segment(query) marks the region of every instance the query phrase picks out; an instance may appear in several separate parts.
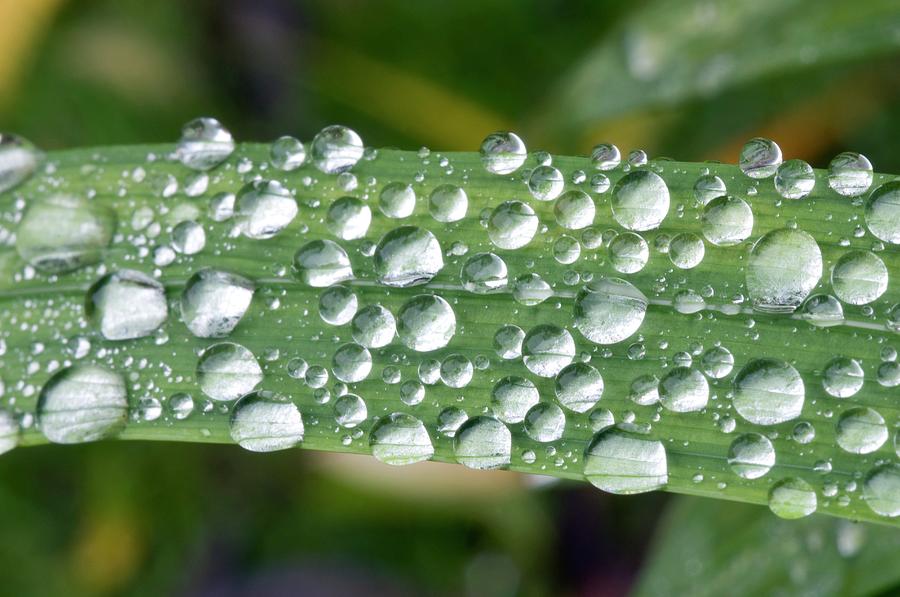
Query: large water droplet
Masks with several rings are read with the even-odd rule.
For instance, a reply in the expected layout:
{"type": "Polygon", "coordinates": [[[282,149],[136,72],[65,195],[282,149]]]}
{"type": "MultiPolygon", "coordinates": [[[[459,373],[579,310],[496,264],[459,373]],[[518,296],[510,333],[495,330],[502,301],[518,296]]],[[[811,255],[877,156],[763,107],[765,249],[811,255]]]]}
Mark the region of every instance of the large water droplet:
{"type": "Polygon", "coordinates": [[[774,174],[782,161],[782,153],[780,147],[773,141],[763,138],[752,138],[742,148],[739,160],[740,169],[749,177],[756,179],[768,178],[774,174]]]}
{"type": "Polygon", "coordinates": [[[629,232],[616,235],[609,245],[610,264],[616,271],[627,274],[635,273],[642,270],[646,265],[649,259],[649,247],[647,243],[639,234],[629,232]]]}
{"type": "Polygon", "coordinates": [[[464,218],[467,212],[468,206],[468,197],[465,191],[460,187],[450,184],[443,184],[435,188],[431,193],[429,197],[429,210],[433,218],[439,222],[448,223],[454,222],[464,218]]]}
{"type": "Polygon", "coordinates": [[[297,251],[294,257],[294,268],[301,280],[313,287],[326,287],[352,278],[353,274],[348,256],[342,247],[333,241],[325,239],[320,239],[308,242],[297,251]]]}
{"type": "Polygon", "coordinates": [[[428,283],[444,266],[442,250],[436,237],[428,230],[413,226],[401,226],[385,234],[376,247],[373,257],[374,269],[379,282],[387,286],[406,287],[428,283]]]}
{"type": "Polygon", "coordinates": [[[494,418],[486,416],[480,416],[468,420],[460,426],[454,438],[454,456],[459,463],[473,469],[483,470],[501,468],[506,466],[510,463],[511,449],[511,435],[508,428],[501,422],[494,418]]]}
{"type": "Polygon", "coordinates": [[[845,253],[835,264],[832,270],[831,281],[836,296],[843,302],[854,305],[861,305],[870,303],[876,300],[886,291],[888,284],[888,271],[882,259],[872,252],[859,250],[845,253]]]}
{"type": "Polygon", "coordinates": [[[125,425],[127,410],[126,387],[122,376],[103,367],[89,364],[80,364],[60,370],[45,384],[38,399],[37,416],[42,432],[51,442],[68,444],[95,441],[109,436],[119,431],[125,425]]]}
{"type": "Polygon", "coordinates": [[[460,278],[463,288],[470,292],[483,294],[502,289],[506,287],[508,279],[507,264],[498,256],[493,253],[478,253],[467,259],[461,270],[460,278]]]}
{"type": "Polygon", "coordinates": [[[387,345],[392,341],[396,331],[396,322],[392,313],[380,304],[373,304],[362,309],[352,319],[351,330],[354,340],[360,344],[369,348],[379,348],[387,345]]]}
{"type": "Polygon", "coordinates": [[[748,204],[742,199],[730,195],[718,197],[709,201],[704,209],[702,219],[702,228],[703,234],[708,241],[717,246],[731,246],[741,243],[751,235],[754,221],[752,210],[748,204]]]}
{"type": "Polygon", "coordinates": [[[829,327],[841,324],[844,320],[843,308],[838,300],[834,297],[830,295],[819,294],[811,296],[804,304],[800,316],[811,324],[820,327],[829,327]]]}
{"type": "Polygon", "coordinates": [[[235,205],[235,219],[242,233],[247,237],[253,239],[266,239],[271,238],[288,226],[297,214],[298,208],[295,200],[289,191],[277,181],[271,180],[258,180],[247,184],[237,193],[235,205]]]}
{"type": "Polygon", "coordinates": [[[559,196],[565,185],[565,180],[561,172],[557,169],[548,165],[543,165],[535,168],[531,173],[528,180],[528,187],[533,197],[540,201],[549,201],[554,199],[559,196]]]}
{"type": "Polygon", "coordinates": [[[751,250],[748,262],[746,276],[747,288],[754,308],[766,312],[793,312],[815,287],[821,277],[823,266],[821,252],[814,238],[803,230],[786,228],[771,231],[757,241],[751,250]]]}
{"type": "Polygon", "coordinates": [[[669,190],[664,180],[657,174],[648,170],[637,170],[625,175],[619,180],[614,188],[611,200],[612,213],[615,220],[626,229],[634,231],[644,231],[658,228],[668,213],[670,202],[669,190]]]}
{"type": "Polygon", "coordinates": [[[115,214],[98,203],[63,195],[56,195],[31,203],[16,232],[16,249],[22,258],[37,269],[49,273],[63,273],[98,262],[112,239],[116,224],[115,214]]]}
{"type": "Polygon", "coordinates": [[[567,365],[572,362],[576,351],[574,340],[567,330],[551,324],[543,324],[530,329],[523,341],[523,361],[526,367],[533,373],[541,377],[554,377],[567,365]]]}
{"type": "Polygon", "coordinates": [[[435,295],[418,295],[406,302],[399,310],[397,320],[397,331],[402,342],[411,349],[420,352],[429,352],[442,348],[448,344],[456,331],[456,318],[452,308],[443,298],[435,295]]]}
{"type": "Polygon", "coordinates": [[[526,414],[532,406],[538,403],[540,396],[535,384],[526,378],[515,376],[507,376],[496,383],[491,392],[491,408],[496,416],[503,422],[512,424],[522,422],[526,414]]]}
{"type": "Polygon", "coordinates": [[[150,334],[166,321],[168,313],[164,287],[156,280],[138,271],[125,269],[104,276],[91,287],[85,307],[87,317],[95,323],[105,338],[112,340],[123,340],[143,337],[150,334]]]}
{"type": "Polygon", "coordinates": [[[270,147],[270,161],[275,168],[284,171],[292,171],[302,166],[306,159],[306,149],[302,142],[291,136],[282,136],[275,140],[270,147]]]}
{"type": "Polygon", "coordinates": [[[836,441],[841,448],[848,452],[858,454],[867,454],[873,452],[882,446],[888,437],[888,431],[883,417],[876,411],[870,408],[862,407],[848,409],[842,414],[836,426],[836,441]]]}
{"type": "Polygon", "coordinates": [[[782,519],[798,519],[812,514],[817,509],[817,497],[814,489],[808,482],[799,478],[786,478],[776,483],[771,489],[768,496],[768,504],[771,511],[782,519]]]}
{"type": "Polygon", "coordinates": [[[343,240],[354,240],[362,238],[367,234],[372,218],[371,208],[359,199],[354,197],[346,196],[335,200],[330,206],[326,215],[326,224],[331,232],[343,240]]]}
{"type": "Polygon", "coordinates": [[[689,232],[677,234],[670,242],[668,255],[673,264],[680,269],[692,269],[701,263],[705,254],[705,247],[702,240],[696,235],[689,232]]]}
{"type": "Polygon", "coordinates": [[[527,156],[527,152],[524,142],[515,134],[511,132],[495,132],[486,137],[481,146],[480,151],[482,163],[487,171],[499,175],[510,174],[522,166],[527,156]]]}
{"type": "Polygon", "coordinates": [[[595,146],[592,150],[591,157],[591,161],[595,168],[602,171],[607,171],[615,168],[621,163],[621,152],[615,145],[607,143],[602,143],[595,146]]]}
{"type": "Polygon", "coordinates": [[[364,347],[354,343],[349,343],[341,346],[335,351],[332,361],[332,371],[335,377],[340,381],[347,383],[357,383],[364,380],[370,373],[372,366],[372,359],[370,351],[364,347]]]}
{"type": "Polygon", "coordinates": [[[30,177],[36,168],[41,158],[41,154],[30,142],[19,136],[7,133],[0,133],[0,193],[4,192],[17,186],[30,177]]]}
{"type": "Polygon", "coordinates": [[[828,176],[828,184],[834,191],[843,196],[854,197],[861,195],[866,192],[873,182],[873,167],[869,160],[861,154],[853,152],[843,152],[834,157],[829,165],[828,176]]]}
{"type": "Polygon", "coordinates": [[[193,120],[184,125],[181,138],[178,143],[176,151],[177,158],[187,167],[197,170],[208,170],[216,166],[229,157],[234,150],[235,146],[234,140],[230,132],[215,118],[201,117],[193,120]]]}
{"type": "Polygon", "coordinates": [[[823,387],[829,395],[839,398],[846,398],[855,395],[861,388],[864,382],[864,372],[859,362],[849,357],[836,357],[827,364],[823,373],[823,387]]]}
{"type": "Polygon", "coordinates": [[[900,516],[900,465],[893,463],[888,463],[876,467],[869,472],[863,484],[863,498],[872,511],[882,516],[893,517],[900,516]]]}
{"type": "Polygon", "coordinates": [[[661,441],[639,438],[615,429],[608,429],[597,434],[586,449],[584,456],[584,474],[590,483],[604,491],[616,494],[635,494],[660,489],[668,483],[668,472],[666,452],[661,441]]]}
{"type": "Polygon", "coordinates": [[[332,125],[324,128],[315,136],[310,147],[310,154],[314,164],[320,171],[330,174],[336,174],[350,169],[362,158],[364,151],[363,141],[356,132],[344,126],[338,125],[332,125]]]}
{"type": "Polygon", "coordinates": [[[360,396],[351,393],[347,393],[337,399],[334,404],[333,409],[336,422],[341,426],[347,428],[354,428],[366,420],[368,413],[368,409],[366,403],[360,396]]]}
{"type": "Polygon", "coordinates": [[[805,197],[812,191],[815,185],[815,175],[813,169],[807,162],[797,159],[793,159],[784,162],[776,169],[774,184],[777,192],[784,198],[793,200],[805,197]]]}
{"type": "Polygon", "coordinates": [[[727,349],[721,346],[717,346],[709,349],[703,354],[700,360],[701,367],[706,375],[713,379],[721,379],[731,373],[734,363],[734,358],[731,352],[727,349]]]}
{"type": "Polygon", "coordinates": [[[637,288],[628,282],[617,278],[602,278],[588,284],[577,294],[574,304],[574,324],[584,337],[597,344],[612,344],[622,341],[636,333],[643,321],[647,310],[648,300],[637,288]]]}
{"type": "Polygon", "coordinates": [[[535,441],[544,443],[555,441],[561,438],[565,429],[566,418],[562,410],[554,404],[547,402],[542,402],[532,407],[525,415],[524,428],[527,435],[535,441]]]}
{"type": "Polygon", "coordinates": [[[434,453],[433,445],[424,424],[418,419],[410,415],[402,413],[394,413],[379,420],[373,427],[370,433],[370,444],[373,456],[383,463],[396,466],[411,464],[430,459],[434,453]]]}
{"type": "Polygon", "coordinates": [[[766,475],[775,463],[776,454],[771,442],[767,437],[757,433],[746,433],[736,438],[729,447],[728,462],[735,474],[745,479],[756,479],[766,475]]]}
{"type": "Polygon", "coordinates": [[[488,221],[488,235],[493,244],[502,249],[514,250],[527,245],[534,237],[538,229],[539,221],[533,209],[526,204],[519,201],[507,201],[498,205],[491,214],[488,221]]]}
{"type": "Polygon", "coordinates": [[[591,365],[581,362],[576,362],[568,365],[559,372],[555,381],[555,392],[560,404],[576,413],[588,412],[601,398],[604,388],[604,381],[599,371],[591,365]]]}
{"type": "Polygon", "coordinates": [[[536,273],[526,273],[516,278],[514,282],[512,292],[514,300],[520,304],[527,306],[533,306],[541,303],[552,297],[554,293],[552,287],[541,276],[536,273]]]}
{"type": "Polygon", "coordinates": [[[865,218],[867,226],[873,235],[883,241],[895,244],[900,244],[900,180],[892,180],[881,185],[873,191],[866,202],[865,211],[865,218]]]}
{"type": "Polygon", "coordinates": [[[389,218],[396,219],[401,219],[409,216],[413,213],[416,202],[416,194],[411,184],[400,182],[391,182],[384,186],[379,197],[379,208],[382,213],[389,218]]]}
{"type": "Polygon", "coordinates": [[[678,366],[671,369],[660,381],[658,388],[659,398],[664,407],[675,412],[692,412],[704,409],[709,399],[709,388],[705,377],[697,370],[682,366],[678,366]]]}
{"type": "Polygon", "coordinates": [[[261,391],[246,395],[236,403],[231,417],[230,432],[231,438],[245,449],[256,452],[268,452],[287,449],[302,441],[304,433],[304,426],[301,414],[295,405],[285,398],[269,392],[261,391]]]}
{"type": "Polygon", "coordinates": [[[181,313],[184,323],[195,336],[206,338],[227,336],[237,325],[246,312],[251,302],[255,288],[251,280],[233,273],[210,269],[203,269],[194,274],[187,282],[181,296],[181,313]]]}
{"type": "Polygon", "coordinates": [[[800,415],[805,400],[805,387],[799,374],[794,367],[784,361],[768,358],[754,360],[745,365],[735,378],[733,404],[738,413],[749,422],[761,425],[773,425],[794,419],[800,415]]]}
{"type": "Polygon", "coordinates": [[[204,394],[217,401],[227,401],[234,400],[252,391],[263,379],[262,369],[252,352],[239,344],[225,342],[210,346],[202,353],[197,366],[197,377],[200,387],[204,394]]]}
{"type": "Polygon", "coordinates": [[[725,195],[727,191],[725,183],[720,177],[711,174],[699,177],[695,182],[693,188],[694,197],[699,205],[704,206],[714,199],[725,195]]]}
{"type": "Polygon", "coordinates": [[[592,198],[581,190],[573,189],[561,195],[555,202],[554,211],[557,223],[564,228],[576,230],[585,228],[593,223],[596,209],[592,198]]]}
{"type": "Polygon", "coordinates": [[[336,285],[328,288],[321,293],[319,299],[319,314],[323,321],[331,325],[339,326],[347,323],[351,321],[357,313],[358,303],[358,299],[355,293],[351,289],[341,285],[336,285]]]}

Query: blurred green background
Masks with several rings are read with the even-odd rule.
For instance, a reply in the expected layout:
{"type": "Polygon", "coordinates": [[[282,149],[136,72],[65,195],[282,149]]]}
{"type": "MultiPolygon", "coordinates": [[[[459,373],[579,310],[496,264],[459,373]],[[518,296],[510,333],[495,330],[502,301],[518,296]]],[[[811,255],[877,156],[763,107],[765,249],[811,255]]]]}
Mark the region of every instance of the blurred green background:
{"type": "MultiPolygon", "coordinates": [[[[822,168],[839,151],[853,149],[868,155],[878,171],[900,171],[900,5],[884,0],[851,3],[823,0],[569,2],[560,0],[367,1],[363,0],[0,0],[0,129],[19,133],[45,148],[176,140],[182,123],[198,115],[217,116],[240,139],[262,141],[287,133],[306,139],[327,123],[340,122],[358,130],[368,145],[474,151],[486,133],[499,129],[519,131],[531,150],[584,154],[600,140],[679,159],[734,161],[742,141],[757,134],[777,139],[787,157],[801,157],[822,168]]],[[[4,595],[623,595],[634,589],[642,565],[653,560],[639,588],[646,594],[697,594],[716,586],[732,594],[798,594],[800,585],[814,594],[897,594],[897,535],[814,518],[787,528],[759,508],[647,495],[619,499],[578,484],[551,483],[510,473],[478,473],[431,463],[395,470],[369,459],[296,451],[260,456],[232,447],[107,443],[81,446],[18,449],[0,459],[0,592],[4,595]],[[718,549],[750,564],[743,575],[723,564],[670,566],[718,549]],[[809,558],[802,574],[778,558],[809,558]],[[664,507],[671,510],[650,548],[664,507]]]]}

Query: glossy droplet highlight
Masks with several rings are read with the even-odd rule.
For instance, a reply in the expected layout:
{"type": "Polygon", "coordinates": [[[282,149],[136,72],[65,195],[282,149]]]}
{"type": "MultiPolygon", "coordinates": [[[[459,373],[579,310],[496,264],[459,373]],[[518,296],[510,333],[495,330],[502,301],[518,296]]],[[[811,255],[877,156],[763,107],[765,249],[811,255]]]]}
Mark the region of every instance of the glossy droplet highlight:
{"type": "Polygon", "coordinates": [[[182,293],[180,302],[182,319],[190,331],[197,337],[205,338],[224,337],[231,333],[243,317],[250,305],[256,287],[251,280],[239,275],[219,270],[202,269],[189,278],[182,293]]]}
{"type": "Polygon", "coordinates": [[[751,250],[747,265],[746,278],[747,288],[754,308],[766,312],[791,312],[800,306],[821,278],[823,266],[821,252],[814,238],[803,230],[783,228],[771,231],[758,240],[751,250]]]}
{"type": "Polygon", "coordinates": [[[754,360],[745,365],[735,378],[733,404],[737,412],[749,422],[761,425],[773,425],[797,418],[801,413],[805,398],[805,389],[802,379],[794,367],[781,360],[768,358],[754,360]]]}
{"type": "Polygon", "coordinates": [[[125,340],[143,337],[150,334],[165,322],[168,316],[168,309],[164,287],[156,280],[140,272],[133,270],[121,270],[103,277],[89,289],[85,310],[89,320],[93,321],[105,338],[111,340],[125,340]]]}
{"type": "Polygon", "coordinates": [[[243,346],[233,343],[220,343],[211,346],[205,350],[198,361],[197,370],[197,378],[201,389],[208,397],[218,401],[227,401],[234,400],[252,391],[263,379],[262,369],[252,352],[243,346]]]}
{"type": "Polygon", "coordinates": [[[230,132],[215,118],[201,117],[188,122],[182,129],[182,136],[177,145],[176,156],[187,167],[196,170],[208,170],[218,165],[230,156],[235,147],[235,142],[230,132]]]}
{"type": "Polygon", "coordinates": [[[328,174],[337,174],[350,169],[362,158],[364,151],[363,142],[359,135],[353,130],[341,125],[333,125],[323,128],[314,138],[310,147],[310,156],[317,169],[328,174]]]}
{"type": "Polygon", "coordinates": [[[396,466],[411,464],[430,459],[434,453],[433,445],[424,424],[418,419],[410,415],[401,413],[394,413],[379,420],[373,427],[370,433],[370,446],[374,457],[383,463],[396,466]]]}
{"type": "Polygon", "coordinates": [[[402,288],[427,283],[440,272],[444,265],[442,250],[436,237],[428,230],[413,226],[403,226],[386,233],[376,247],[373,257],[373,264],[378,281],[384,285],[402,288]]]}
{"type": "Polygon", "coordinates": [[[611,200],[611,206],[614,219],[624,228],[634,231],[644,231],[658,228],[668,213],[670,202],[669,190],[664,180],[656,173],[646,170],[638,170],[628,173],[618,181],[614,188],[611,200]]]}
{"type": "Polygon", "coordinates": [[[50,442],[68,444],[95,441],[112,435],[124,427],[127,411],[127,398],[125,382],[121,375],[103,367],[89,364],[80,364],[60,370],[45,384],[38,399],[37,416],[42,433],[50,442]]]}
{"type": "Polygon", "coordinates": [[[660,441],[640,438],[615,429],[608,429],[597,434],[586,449],[584,456],[584,475],[590,483],[602,490],[616,494],[636,494],[660,489],[668,483],[667,459],[665,449],[660,441]]]}
{"type": "Polygon", "coordinates": [[[304,426],[301,414],[295,405],[287,399],[268,392],[254,392],[243,397],[236,404],[232,413],[230,425],[230,437],[243,448],[255,452],[267,452],[288,449],[302,441],[304,433],[304,426]]]}
{"type": "Polygon", "coordinates": [[[522,166],[527,156],[525,144],[517,135],[511,132],[496,132],[486,137],[481,146],[480,153],[482,163],[488,172],[499,175],[504,175],[512,173],[522,166]]]}
{"type": "Polygon", "coordinates": [[[511,435],[508,428],[500,421],[494,418],[486,416],[480,416],[470,419],[462,424],[455,435],[453,444],[454,456],[459,463],[473,469],[484,470],[501,468],[506,466],[510,463],[511,451],[511,435]]]}
{"type": "Polygon", "coordinates": [[[643,321],[647,310],[648,300],[638,289],[627,281],[616,278],[602,278],[586,285],[576,296],[574,304],[574,325],[584,337],[594,343],[603,345],[616,343],[624,340],[636,333],[643,321]]]}

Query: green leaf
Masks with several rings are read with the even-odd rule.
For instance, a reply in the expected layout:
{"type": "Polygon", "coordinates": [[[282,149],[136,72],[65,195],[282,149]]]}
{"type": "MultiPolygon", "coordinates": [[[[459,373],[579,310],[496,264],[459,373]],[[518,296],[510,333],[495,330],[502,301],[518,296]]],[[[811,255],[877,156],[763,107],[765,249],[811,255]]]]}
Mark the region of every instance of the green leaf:
{"type": "MultiPolygon", "coordinates": [[[[425,459],[581,479],[618,494],[657,489],[765,505],[774,494],[776,510],[786,515],[816,512],[895,525],[897,519],[878,514],[896,512],[896,456],[891,438],[898,419],[894,377],[898,252],[867,233],[863,202],[840,196],[829,188],[826,172],[815,171],[815,190],[801,201],[778,198],[770,180],[751,180],[735,166],[658,161],[608,170],[612,189],[593,193],[585,178],[597,173],[588,157],[553,157],[570,192],[553,202],[532,199],[520,173],[491,175],[477,154],[381,150],[354,164],[351,175],[324,174],[309,163],[285,173],[269,164],[270,145],[245,144],[203,180],[170,157],[170,145],[93,148],[49,153],[41,173],[1,197],[0,328],[5,447],[103,438],[238,443],[256,451],[290,447],[373,454],[397,465],[425,459]],[[714,215],[693,198],[697,179],[715,173],[752,212],[710,228],[714,215]],[[788,309],[810,294],[835,292],[844,300],[843,313],[830,328],[813,325],[788,309]],[[469,196],[465,218],[452,221],[453,195],[430,199],[436,188],[456,184],[469,196]],[[524,360],[496,334],[506,325],[528,332],[524,360]],[[364,233],[334,226],[367,205],[374,216],[364,233]],[[212,217],[222,193],[238,193],[237,218],[212,217]],[[833,384],[863,384],[857,394],[835,399],[822,384],[827,375],[833,384]],[[375,304],[390,312],[398,330],[377,341],[371,333],[383,330],[375,304]],[[352,295],[367,317],[355,329],[345,318],[352,295]],[[257,176],[279,180],[291,194],[275,185],[244,186],[257,176]],[[850,266],[832,287],[829,271],[851,258],[850,266]],[[814,272],[809,243],[821,250],[821,272],[814,272]],[[659,204],[661,179],[671,196],[671,206],[659,204]],[[645,267],[634,267],[644,241],[648,246],[645,267]],[[759,447],[774,449],[774,466],[769,468],[759,447]],[[874,289],[883,293],[866,304],[852,304],[874,289]],[[853,360],[845,367],[828,367],[836,357],[853,360]],[[743,456],[729,465],[733,443],[743,456]],[[226,281],[223,294],[205,283],[226,281]],[[724,233],[742,238],[726,247],[724,233]],[[339,280],[344,290],[323,288],[339,280]],[[623,226],[648,230],[626,234],[623,226]]],[[[889,215],[873,224],[883,237],[895,224],[889,215]]],[[[872,189],[893,177],[875,174],[872,189]]]]}

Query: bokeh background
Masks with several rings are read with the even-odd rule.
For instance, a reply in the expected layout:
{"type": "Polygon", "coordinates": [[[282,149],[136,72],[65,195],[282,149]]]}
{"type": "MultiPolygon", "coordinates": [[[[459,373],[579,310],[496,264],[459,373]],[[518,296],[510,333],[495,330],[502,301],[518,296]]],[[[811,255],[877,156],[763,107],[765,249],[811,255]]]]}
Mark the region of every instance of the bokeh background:
{"type": "MultiPolygon", "coordinates": [[[[489,131],[507,129],[518,131],[532,150],[584,154],[600,140],[684,160],[735,160],[742,141],[756,134],[775,138],[786,153],[823,168],[838,151],[852,149],[866,154],[880,171],[900,172],[900,10],[896,1],[801,0],[572,2],[561,0],[380,0],[0,0],[0,130],[18,132],[45,149],[104,144],[175,141],[184,122],[198,115],[216,116],[240,139],[262,141],[288,133],[307,140],[324,125],[339,122],[358,130],[368,145],[474,151],[489,131]]],[[[397,471],[366,458],[296,451],[260,456],[229,446],[103,443],[76,447],[47,446],[17,450],[0,459],[0,589],[3,595],[622,595],[637,587],[647,594],[694,594],[698,577],[716,578],[731,595],[801,586],[812,594],[897,594],[897,536],[816,518],[785,528],[760,508],[647,495],[616,499],[587,487],[502,472],[476,473],[430,462],[397,471]],[[746,569],[710,570],[712,554],[749,563],[746,569]],[[773,541],[778,545],[756,556],[744,552],[743,542],[773,541]],[[799,571],[778,559],[805,556],[812,561],[799,571]],[[756,585],[737,585],[749,570],[756,585]]]]}

